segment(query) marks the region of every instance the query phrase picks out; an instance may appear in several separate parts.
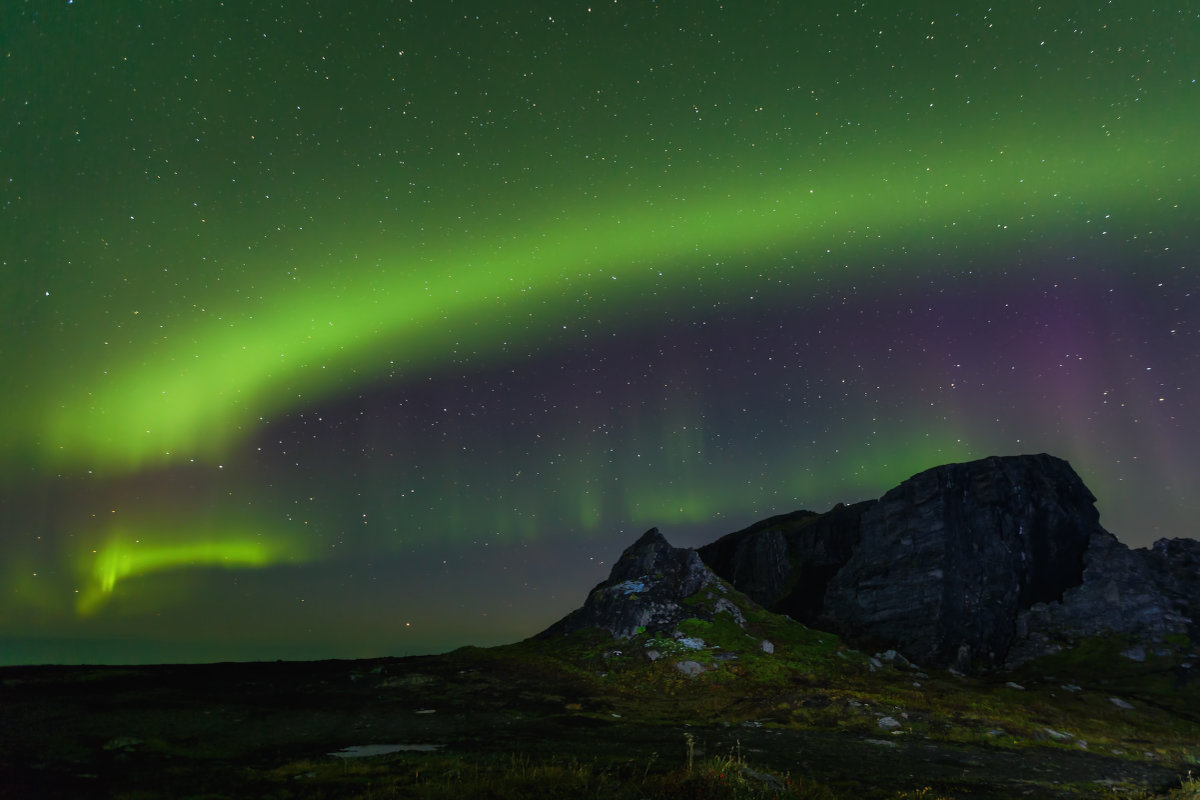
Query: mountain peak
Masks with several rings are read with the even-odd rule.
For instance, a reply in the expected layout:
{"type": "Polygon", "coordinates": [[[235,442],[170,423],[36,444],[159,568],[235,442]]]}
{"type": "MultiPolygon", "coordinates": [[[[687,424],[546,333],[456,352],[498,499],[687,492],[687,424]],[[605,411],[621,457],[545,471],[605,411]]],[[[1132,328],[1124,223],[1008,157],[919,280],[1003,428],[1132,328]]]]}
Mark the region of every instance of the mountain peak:
{"type": "Polygon", "coordinates": [[[693,549],[672,547],[657,528],[651,528],[624,551],[611,570],[609,578],[592,589],[583,607],[571,613],[539,635],[543,637],[568,634],[584,628],[602,628],[618,638],[628,638],[642,631],[671,633],[679,622],[695,615],[695,611],[682,602],[705,587],[719,580],[693,549]]]}

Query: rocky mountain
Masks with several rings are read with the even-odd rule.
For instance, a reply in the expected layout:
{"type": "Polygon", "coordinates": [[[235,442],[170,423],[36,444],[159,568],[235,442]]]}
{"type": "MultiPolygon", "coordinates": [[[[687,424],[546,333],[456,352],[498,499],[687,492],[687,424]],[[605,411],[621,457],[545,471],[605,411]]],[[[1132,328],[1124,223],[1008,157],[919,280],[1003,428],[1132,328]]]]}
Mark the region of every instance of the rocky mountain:
{"type": "Polygon", "coordinates": [[[738,619],[743,615],[736,605],[724,598],[716,597],[714,590],[723,594],[728,591],[721,580],[706,566],[694,549],[672,547],[656,528],[652,528],[624,551],[612,569],[609,578],[592,589],[583,606],[565,617],[540,634],[542,638],[564,635],[586,628],[602,628],[621,640],[642,633],[670,635],[682,621],[699,616],[711,620],[716,613],[726,612],[738,619]],[[710,604],[685,603],[704,588],[714,602],[710,604]]]}
{"type": "Polygon", "coordinates": [[[852,641],[894,648],[921,662],[964,669],[1017,663],[1087,636],[1109,633],[1144,639],[1151,646],[1174,634],[1197,634],[1200,542],[1181,539],[1159,542],[1149,550],[1131,550],[1101,527],[1094,496],[1066,461],[1043,454],[988,459],[933,468],[910,478],[875,501],[837,507],[823,515],[799,512],[765,521],[699,549],[700,555],[715,571],[769,609],[839,633],[852,641]]]}
{"type": "Polygon", "coordinates": [[[608,580],[593,589],[584,606],[551,627],[543,636],[597,626],[622,639],[644,630],[670,632],[702,606],[685,602],[703,587],[729,584],[766,609],[835,633],[858,646],[899,651],[915,662],[961,670],[1012,666],[1094,635],[1114,634],[1129,638],[1134,656],[1139,648],[1159,648],[1176,636],[1200,637],[1200,540],[1162,540],[1149,549],[1131,550],[1101,527],[1094,496],[1066,461],[1043,454],[988,459],[933,468],[906,480],[879,499],[835,508],[821,515],[808,510],[772,517],[693,551],[672,547],[653,529],[623,553],[608,580]]]}

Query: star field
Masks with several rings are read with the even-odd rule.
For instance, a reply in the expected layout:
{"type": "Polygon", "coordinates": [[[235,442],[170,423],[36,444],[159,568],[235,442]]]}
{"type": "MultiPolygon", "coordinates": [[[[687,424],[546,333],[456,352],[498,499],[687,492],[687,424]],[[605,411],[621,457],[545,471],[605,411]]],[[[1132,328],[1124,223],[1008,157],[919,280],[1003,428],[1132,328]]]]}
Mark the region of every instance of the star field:
{"type": "Polygon", "coordinates": [[[676,544],[696,546],[769,515],[871,498],[923,468],[996,454],[1048,452],[1068,459],[1098,497],[1102,524],[1131,546],[1196,534],[1200,379],[1200,148],[1200,14],[1186,3],[1026,3],[995,10],[936,2],[905,10],[870,3],[482,2],[108,4],[76,2],[10,4],[0,15],[0,303],[0,663],[392,656],[524,638],[575,607],[625,545],[655,524],[676,544]]]}

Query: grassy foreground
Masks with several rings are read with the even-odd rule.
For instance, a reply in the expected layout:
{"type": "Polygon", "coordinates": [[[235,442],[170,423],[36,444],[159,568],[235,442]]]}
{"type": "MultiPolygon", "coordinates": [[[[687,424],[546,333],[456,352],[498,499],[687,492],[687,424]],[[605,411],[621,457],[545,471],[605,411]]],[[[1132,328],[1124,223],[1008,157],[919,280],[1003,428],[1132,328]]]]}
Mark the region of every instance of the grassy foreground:
{"type": "Polygon", "coordinates": [[[1116,639],[1067,643],[1063,651],[1011,673],[963,676],[849,648],[835,636],[765,612],[724,584],[693,597],[697,615],[668,634],[643,633],[619,642],[597,629],[490,649],[466,648],[441,656],[361,661],[137,667],[19,667],[0,669],[0,798],[330,798],[603,798],[609,800],[664,798],[926,798],[1200,798],[1200,682],[1193,674],[1197,648],[1183,638],[1143,653],[1116,639]],[[376,746],[375,755],[346,757],[355,746],[376,746]]]}

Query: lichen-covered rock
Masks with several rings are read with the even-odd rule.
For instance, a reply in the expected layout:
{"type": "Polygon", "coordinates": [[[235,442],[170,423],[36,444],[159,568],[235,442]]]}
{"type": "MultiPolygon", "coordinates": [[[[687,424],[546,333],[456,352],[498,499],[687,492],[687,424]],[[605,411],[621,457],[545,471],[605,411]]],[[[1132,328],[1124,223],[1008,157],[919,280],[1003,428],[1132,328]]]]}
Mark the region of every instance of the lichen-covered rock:
{"type": "MultiPolygon", "coordinates": [[[[706,615],[705,604],[686,605],[682,602],[719,580],[692,549],[672,547],[655,527],[622,553],[607,579],[591,590],[583,607],[571,613],[539,635],[543,638],[568,634],[586,628],[603,628],[617,638],[629,638],[641,632],[670,634],[685,619],[706,615]]],[[[709,605],[707,617],[718,611],[734,614],[735,619],[741,619],[741,611],[731,602],[723,598],[709,605]]]]}

